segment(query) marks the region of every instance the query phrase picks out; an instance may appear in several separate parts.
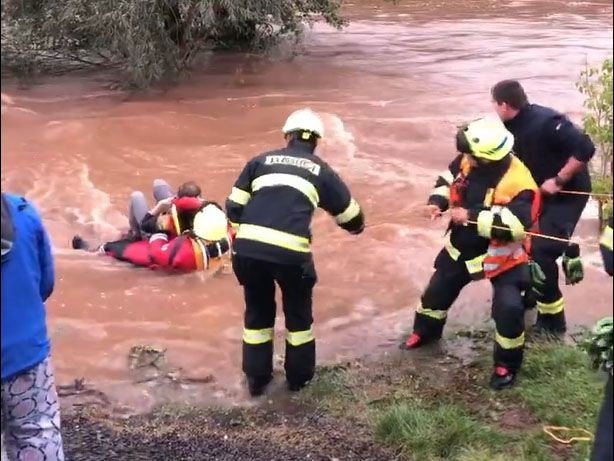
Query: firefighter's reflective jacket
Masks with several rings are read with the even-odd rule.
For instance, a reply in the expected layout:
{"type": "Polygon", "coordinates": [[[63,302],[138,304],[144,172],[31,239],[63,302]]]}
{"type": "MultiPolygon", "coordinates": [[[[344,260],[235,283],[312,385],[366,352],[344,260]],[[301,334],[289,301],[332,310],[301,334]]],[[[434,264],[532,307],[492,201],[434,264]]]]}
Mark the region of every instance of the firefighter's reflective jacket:
{"type": "Polygon", "coordinates": [[[484,276],[491,278],[517,265],[527,261],[530,250],[530,239],[526,234],[527,229],[536,231],[540,205],[539,189],[525,165],[511,154],[502,161],[472,169],[468,159],[465,155],[459,155],[437,179],[434,190],[429,198],[429,204],[436,204],[443,212],[452,207],[462,207],[469,210],[469,220],[475,223],[465,226],[450,224],[450,241],[446,246],[449,256],[456,261],[464,261],[472,278],[478,279],[484,276]]]}
{"type": "Polygon", "coordinates": [[[286,264],[301,264],[311,259],[311,222],[314,211],[320,207],[332,215],[339,226],[351,233],[360,233],[364,228],[364,218],[360,206],[352,197],[348,188],[336,172],[321,159],[302,146],[298,145],[262,154],[249,161],[239,176],[226,203],[227,216],[237,231],[233,251],[244,256],[286,264]]]}

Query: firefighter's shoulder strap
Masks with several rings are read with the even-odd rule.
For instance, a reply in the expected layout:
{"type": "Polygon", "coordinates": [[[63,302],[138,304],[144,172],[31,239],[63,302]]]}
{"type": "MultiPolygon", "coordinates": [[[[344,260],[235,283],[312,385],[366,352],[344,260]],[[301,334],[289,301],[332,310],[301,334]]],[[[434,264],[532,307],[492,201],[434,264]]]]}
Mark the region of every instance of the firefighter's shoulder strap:
{"type": "Polygon", "coordinates": [[[510,202],[522,191],[527,190],[538,191],[538,187],[529,170],[517,157],[513,156],[508,169],[495,189],[494,194],[494,204],[504,205],[510,202]]]}

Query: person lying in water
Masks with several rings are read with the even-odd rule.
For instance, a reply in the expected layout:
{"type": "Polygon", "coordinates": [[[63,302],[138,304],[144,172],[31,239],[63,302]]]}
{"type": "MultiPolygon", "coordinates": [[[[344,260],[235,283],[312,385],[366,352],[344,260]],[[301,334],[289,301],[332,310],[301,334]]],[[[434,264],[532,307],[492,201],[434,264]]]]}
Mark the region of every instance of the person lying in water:
{"type": "Polygon", "coordinates": [[[200,188],[193,182],[185,183],[179,188],[177,195],[173,196],[170,187],[163,181],[157,179],[154,183],[154,197],[158,202],[151,211],[147,211],[147,205],[144,195],[140,192],[131,193],[129,208],[130,229],[127,234],[118,240],[107,242],[96,247],[77,235],[73,237],[72,248],[105,254],[140,267],[171,269],[187,272],[208,269],[211,263],[229,251],[234,235],[225,214],[219,205],[202,199],[200,188]]]}

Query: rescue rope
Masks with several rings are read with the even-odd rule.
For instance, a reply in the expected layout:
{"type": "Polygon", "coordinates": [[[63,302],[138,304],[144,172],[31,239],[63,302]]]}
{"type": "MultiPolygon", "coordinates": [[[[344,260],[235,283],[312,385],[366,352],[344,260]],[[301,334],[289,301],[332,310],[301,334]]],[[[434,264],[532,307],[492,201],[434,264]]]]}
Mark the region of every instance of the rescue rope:
{"type": "MultiPolygon", "coordinates": [[[[526,231],[525,234],[534,237],[542,238],[569,244],[570,243],[574,243],[572,240],[568,239],[561,238],[544,234],[537,233],[526,231]]],[[[509,228],[501,226],[493,225],[492,224],[491,228],[500,230],[509,231],[509,228]]],[[[478,224],[476,221],[468,220],[467,223],[476,225],[478,224]]]]}
{"type": "Polygon", "coordinates": [[[573,428],[554,426],[544,426],[543,429],[544,432],[556,441],[563,444],[570,444],[576,441],[580,441],[589,442],[593,441],[594,435],[590,431],[583,429],[577,428],[573,428]],[[583,435],[574,435],[565,439],[560,437],[555,434],[555,432],[572,432],[574,431],[583,435]]]}
{"type": "Polygon", "coordinates": [[[559,191],[560,194],[577,195],[589,196],[596,197],[601,197],[611,199],[613,198],[613,194],[601,193],[584,192],[580,191],[563,190],[559,191]]]}
{"type": "MultiPolygon", "coordinates": [[[[538,238],[541,238],[568,244],[573,243],[580,245],[586,245],[586,243],[576,242],[572,240],[540,233],[531,232],[527,231],[526,235],[538,238]]],[[[383,222],[367,223],[366,227],[370,228],[380,226],[387,224],[391,224],[390,222],[382,221],[383,222]]],[[[509,230],[509,228],[495,225],[491,225],[492,229],[495,229],[507,231],[509,230]]],[[[468,220],[467,223],[470,224],[477,225],[477,221],[468,220]]],[[[448,214],[451,210],[445,210],[447,211],[441,212],[441,216],[448,214]]]]}

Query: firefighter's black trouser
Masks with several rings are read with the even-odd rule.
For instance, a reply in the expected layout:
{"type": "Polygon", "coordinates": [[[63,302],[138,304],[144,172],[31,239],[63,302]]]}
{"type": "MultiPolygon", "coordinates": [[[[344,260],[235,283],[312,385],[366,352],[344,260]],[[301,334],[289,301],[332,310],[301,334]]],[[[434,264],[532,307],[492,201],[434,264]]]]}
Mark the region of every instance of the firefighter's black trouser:
{"type": "Polygon", "coordinates": [[[606,386],[604,399],[602,405],[599,416],[593,449],[592,448],[591,461],[611,461],[613,458],[613,406],[614,402],[613,393],[613,380],[612,375],[610,375],[606,386]]]}
{"type": "Polygon", "coordinates": [[[275,281],[281,289],[286,329],[286,343],[285,366],[286,378],[289,383],[299,386],[313,379],[316,358],[315,341],[312,330],[312,291],[317,279],[313,261],[302,266],[278,264],[235,254],[233,258],[233,268],[239,283],[243,286],[246,306],[245,311],[243,339],[243,371],[248,377],[264,381],[271,376],[273,369],[273,334],[276,314],[275,281]]]}
{"type": "MultiPolygon", "coordinates": [[[[514,372],[520,368],[522,362],[524,346],[524,308],[522,292],[529,287],[529,276],[527,264],[522,264],[492,279],[493,297],[491,314],[496,326],[494,353],[494,366],[502,366],[514,372]]],[[[418,334],[425,343],[441,338],[447,317],[447,312],[457,298],[463,288],[472,281],[464,262],[452,260],[443,249],[437,259],[434,274],[421,298],[421,302],[417,309],[414,324],[414,332],[418,334]]]]}
{"type": "MultiPolygon", "coordinates": [[[[547,329],[560,332],[564,331],[566,327],[564,308],[564,300],[559,285],[559,271],[557,263],[557,259],[563,255],[568,245],[564,243],[542,238],[532,238],[532,257],[540,266],[546,277],[545,284],[537,289],[536,296],[538,315],[538,324],[547,329]]],[[[539,224],[539,233],[566,239],[570,239],[582,214],[589,196],[565,195],[559,195],[552,198],[546,198],[543,203],[539,224]]]]}

